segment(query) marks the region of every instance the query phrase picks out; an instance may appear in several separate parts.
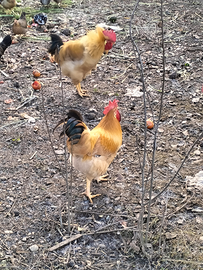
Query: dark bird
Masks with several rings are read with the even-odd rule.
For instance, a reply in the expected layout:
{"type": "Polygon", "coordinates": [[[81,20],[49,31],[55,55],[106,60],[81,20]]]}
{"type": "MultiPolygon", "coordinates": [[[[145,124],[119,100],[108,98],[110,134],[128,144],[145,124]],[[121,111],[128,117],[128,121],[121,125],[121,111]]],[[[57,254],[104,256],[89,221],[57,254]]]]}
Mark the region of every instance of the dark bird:
{"type": "Polygon", "coordinates": [[[47,20],[47,15],[43,13],[39,13],[38,15],[37,13],[34,17],[34,22],[41,26],[46,24],[47,20]]]}
{"type": "Polygon", "coordinates": [[[11,37],[12,36],[8,35],[6,37],[5,36],[3,40],[0,44],[0,59],[1,57],[4,53],[7,48],[11,45],[12,41],[11,37]]]}
{"type": "Polygon", "coordinates": [[[25,34],[27,31],[27,23],[25,15],[26,15],[25,12],[22,12],[20,17],[19,20],[14,20],[14,23],[12,27],[12,30],[14,34],[25,34]]]}
{"type": "Polygon", "coordinates": [[[50,4],[50,0],[40,0],[42,5],[49,5],[50,4]]]}

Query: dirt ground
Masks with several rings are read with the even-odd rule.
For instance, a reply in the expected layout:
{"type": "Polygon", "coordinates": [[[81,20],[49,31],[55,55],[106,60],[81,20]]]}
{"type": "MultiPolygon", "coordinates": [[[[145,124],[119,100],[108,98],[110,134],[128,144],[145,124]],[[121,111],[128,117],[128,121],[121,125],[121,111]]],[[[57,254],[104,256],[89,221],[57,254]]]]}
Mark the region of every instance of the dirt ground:
{"type": "MultiPolygon", "coordinates": [[[[202,170],[203,140],[198,141],[180,172],[167,190],[151,206],[150,233],[146,249],[152,259],[146,259],[142,252],[139,238],[138,225],[141,197],[141,172],[139,159],[143,157],[144,125],[143,95],[137,56],[134,54],[129,32],[129,22],[136,1],[86,1],[80,2],[73,2],[69,5],[63,3],[60,7],[51,2],[51,6],[43,9],[40,2],[21,1],[21,6],[14,9],[15,16],[19,16],[20,12],[26,10],[28,23],[33,15],[42,11],[47,12],[48,20],[46,26],[41,28],[30,27],[25,37],[14,36],[17,42],[8,48],[0,61],[0,101],[0,130],[1,134],[0,147],[0,221],[0,269],[110,269],[114,270],[135,269],[203,269],[203,215],[202,176],[199,177],[200,185],[191,184],[188,177],[193,177],[202,170]],[[68,203],[65,177],[66,171],[64,149],[64,140],[59,140],[59,132],[53,133],[53,128],[70,108],[77,109],[82,113],[89,128],[96,126],[103,116],[103,110],[109,100],[119,99],[119,108],[123,133],[123,143],[115,159],[108,169],[109,181],[97,183],[93,181],[91,191],[102,195],[94,199],[92,205],[82,193],[86,185],[84,176],[67,165],[67,177],[72,198],[70,235],[68,228],[68,203]],[[49,60],[47,51],[50,41],[50,33],[58,33],[63,40],[74,39],[84,34],[98,23],[105,23],[116,28],[117,41],[109,54],[102,57],[95,71],[82,82],[82,88],[88,90],[90,97],[80,98],[69,78],[65,77],[60,78],[60,71],[57,65],[49,60]],[[35,68],[42,72],[38,80],[42,83],[42,90],[33,92],[31,85],[35,79],[32,73],[35,68]],[[53,250],[49,249],[68,239],[71,235],[76,237],[69,243],[53,250]],[[65,28],[71,30],[71,36],[66,36],[62,33],[65,28]],[[113,17],[117,18],[114,23],[109,20],[113,17]]],[[[153,188],[152,196],[158,194],[174,175],[192,145],[202,131],[203,115],[202,96],[203,78],[203,2],[188,0],[177,1],[164,1],[164,23],[166,67],[166,76],[163,109],[157,139],[153,188]]],[[[156,122],[158,118],[163,74],[160,19],[160,1],[149,0],[140,3],[132,23],[133,38],[139,47],[142,57],[147,95],[147,116],[156,122]]],[[[146,181],[149,181],[154,133],[154,129],[147,131],[146,181]]],[[[6,15],[1,8],[0,27],[2,37],[9,33],[14,17],[6,15]]],[[[144,218],[148,215],[146,210],[144,218]]]]}

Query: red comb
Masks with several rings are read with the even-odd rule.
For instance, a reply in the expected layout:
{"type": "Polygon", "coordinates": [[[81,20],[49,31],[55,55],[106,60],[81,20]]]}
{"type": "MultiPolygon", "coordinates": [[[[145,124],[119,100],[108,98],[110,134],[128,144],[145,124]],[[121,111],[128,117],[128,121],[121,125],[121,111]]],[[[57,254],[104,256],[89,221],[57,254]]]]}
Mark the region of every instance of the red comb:
{"type": "Polygon", "coordinates": [[[115,99],[114,99],[112,103],[110,100],[108,106],[105,107],[103,113],[105,115],[111,110],[115,108],[116,107],[118,107],[118,103],[119,101],[115,99]]]}
{"type": "Polygon", "coordinates": [[[112,30],[105,30],[104,29],[103,34],[108,37],[111,42],[116,42],[116,33],[112,30]]]}

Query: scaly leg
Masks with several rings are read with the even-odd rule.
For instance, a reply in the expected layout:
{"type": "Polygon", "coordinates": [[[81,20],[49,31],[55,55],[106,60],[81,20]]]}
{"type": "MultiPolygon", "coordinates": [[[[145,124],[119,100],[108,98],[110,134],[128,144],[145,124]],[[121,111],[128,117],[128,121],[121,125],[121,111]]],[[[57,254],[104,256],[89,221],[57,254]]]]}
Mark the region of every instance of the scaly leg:
{"type": "Polygon", "coordinates": [[[82,90],[81,88],[81,84],[80,83],[76,85],[76,86],[78,93],[81,97],[86,96],[90,96],[84,92],[87,92],[87,90],[82,90]]]}
{"type": "Polygon", "coordinates": [[[91,195],[90,189],[91,181],[92,180],[87,179],[86,187],[86,191],[82,194],[85,194],[89,199],[90,203],[94,204],[93,203],[92,198],[94,198],[101,195],[102,194],[91,195]]]}

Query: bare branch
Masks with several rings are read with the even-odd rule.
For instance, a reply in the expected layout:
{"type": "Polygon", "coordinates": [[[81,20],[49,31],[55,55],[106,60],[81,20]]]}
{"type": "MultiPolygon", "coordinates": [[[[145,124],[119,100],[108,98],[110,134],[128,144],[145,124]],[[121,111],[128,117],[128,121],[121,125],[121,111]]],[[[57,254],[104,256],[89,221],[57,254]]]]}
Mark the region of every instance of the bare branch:
{"type": "Polygon", "coordinates": [[[142,247],[143,253],[146,254],[144,244],[142,230],[143,232],[143,224],[144,204],[145,188],[145,184],[144,180],[145,176],[144,174],[145,172],[146,154],[147,150],[146,149],[146,139],[147,135],[146,116],[146,89],[144,81],[144,75],[142,61],[141,55],[139,49],[132,36],[132,23],[134,16],[136,10],[140,1],[141,0],[137,0],[133,11],[131,16],[129,29],[130,33],[130,37],[133,45],[134,54],[136,55],[137,53],[140,65],[140,70],[141,78],[143,89],[143,93],[144,113],[144,120],[145,124],[144,133],[144,150],[142,164],[141,172],[142,174],[142,192],[141,205],[141,209],[139,219],[138,225],[139,224],[140,235],[140,239],[142,247]]]}
{"type": "Polygon", "coordinates": [[[149,224],[151,208],[152,197],[152,193],[154,176],[154,166],[156,149],[157,135],[159,125],[162,113],[163,105],[163,100],[165,84],[165,50],[164,39],[163,20],[163,0],[161,0],[161,28],[162,46],[162,62],[163,68],[162,87],[160,104],[159,115],[157,123],[155,127],[155,131],[153,144],[152,161],[151,177],[150,181],[149,198],[148,207],[147,226],[147,232],[149,229],[149,224]]]}
{"type": "Polygon", "coordinates": [[[176,177],[183,166],[185,162],[189,156],[194,147],[197,143],[203,136],[203,132],[201,132],[199,136],[193,144],[186,155],[182,162],[180,166],[173,177],[162,190],[162,191],[157,194],[156,196],[151,199],[151,202],[155,201],[169,186],[173,181],[176,177]]]}
{"type": "MultiPolygon", "coordinates": [[[[71,216],[72,200],[72,193],[73,192],[69,192],[70,190],[68,180],[68,171],[67,167],[68,162],[67,155],[66,138],[65,129],[64,130],[64,141],[65,159],[65,176],[67,192],[66,195],[68,202],[68,232],[70,233],[71,216]]],[[[60,84],[62,96],[62,100],[63,114],[63,120],[65,124],[65,111],[64,94],[62,80],[62,75],[60,63],[60,57],[59,59],[60,77],[60,84]]],[[[72,160],[71,162],[71,174],[70,183],[71,191],[72,191],[72,160]]],[[[71,147],[71,154],[72,152],[72,145],[71,147]]],[[[59,51],[59,46],[58,49],[57,47],[58,51],[59,51]]]]}

